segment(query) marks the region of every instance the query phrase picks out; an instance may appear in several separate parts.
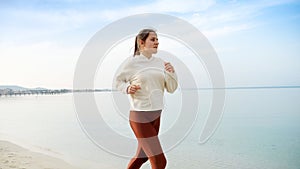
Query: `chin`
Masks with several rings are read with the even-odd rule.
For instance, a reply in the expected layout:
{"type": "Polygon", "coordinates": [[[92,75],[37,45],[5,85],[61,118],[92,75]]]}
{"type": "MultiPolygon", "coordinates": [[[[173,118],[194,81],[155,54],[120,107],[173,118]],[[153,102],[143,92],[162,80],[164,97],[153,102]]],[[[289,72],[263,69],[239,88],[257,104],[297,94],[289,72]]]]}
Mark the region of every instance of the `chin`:
{"type": "Polygon", "coordinates": [[[159,51],[156,49],[151,52],[154,54],[155,54],[159,51]]]}

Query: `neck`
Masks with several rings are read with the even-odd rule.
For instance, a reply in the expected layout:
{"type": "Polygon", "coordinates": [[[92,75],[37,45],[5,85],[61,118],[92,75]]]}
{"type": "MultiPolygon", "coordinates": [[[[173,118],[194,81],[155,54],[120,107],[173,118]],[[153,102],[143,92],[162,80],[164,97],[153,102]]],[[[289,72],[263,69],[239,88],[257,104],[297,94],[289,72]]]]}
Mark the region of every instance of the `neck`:
{"type": "Polygon", "coordinates": [[[144,52],[140,52],[149,59],[152,57],[152,53],[150,53],[143,51],[144,52]]]}

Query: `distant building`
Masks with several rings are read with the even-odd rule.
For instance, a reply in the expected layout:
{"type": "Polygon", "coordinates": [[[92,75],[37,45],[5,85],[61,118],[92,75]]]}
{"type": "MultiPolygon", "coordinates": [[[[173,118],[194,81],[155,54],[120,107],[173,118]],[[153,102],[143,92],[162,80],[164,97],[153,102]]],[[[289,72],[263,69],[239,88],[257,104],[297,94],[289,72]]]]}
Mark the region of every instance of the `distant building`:
{"type": "Polygon", "coordinates": [[[0,95],[9,95],[13,94],[13,90],[8,88],[4,89],[0,89],[0,95]]]}

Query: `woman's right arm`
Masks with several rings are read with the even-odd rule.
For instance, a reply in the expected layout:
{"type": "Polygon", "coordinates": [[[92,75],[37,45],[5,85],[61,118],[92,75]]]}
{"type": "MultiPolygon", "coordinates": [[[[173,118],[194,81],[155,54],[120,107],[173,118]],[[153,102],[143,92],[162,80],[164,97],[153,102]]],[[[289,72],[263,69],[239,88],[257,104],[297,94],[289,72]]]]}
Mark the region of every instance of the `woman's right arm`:
{"type": "Polygon", "coordinates": [[[116,89],[122,92],[122,93],[127,94],[127,89],[130,85],[130,82],[126,80],[126,76],[125,76],[121,74],[119,74],[116,78],[115,85],[116,89]]]}
{"type": "Polygon", "coordinates": [[[122,64],[118,70],[118,71],[115,77],[114,82],[114,87],[118,90],[125,94],[127,94],[127,89],[130,85],[129,77],[130,73],[130,67],[127,59],[126,61],[122,63],[122,64]]]}

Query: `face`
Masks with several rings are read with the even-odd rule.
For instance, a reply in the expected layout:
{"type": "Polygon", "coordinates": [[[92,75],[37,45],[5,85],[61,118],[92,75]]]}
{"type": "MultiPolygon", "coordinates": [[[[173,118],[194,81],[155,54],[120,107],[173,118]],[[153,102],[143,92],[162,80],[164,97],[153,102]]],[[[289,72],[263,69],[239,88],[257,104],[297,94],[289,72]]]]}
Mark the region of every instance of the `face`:
{"type": "Polygon", "coordinates": [[[150,54],[154,54],[157,53],[158,43],[159,45],[158,39],[156,33],[152,32],[150,32],[149,35],[145,41],[141,41],[141,45],[142,51],[150,54]]]}

